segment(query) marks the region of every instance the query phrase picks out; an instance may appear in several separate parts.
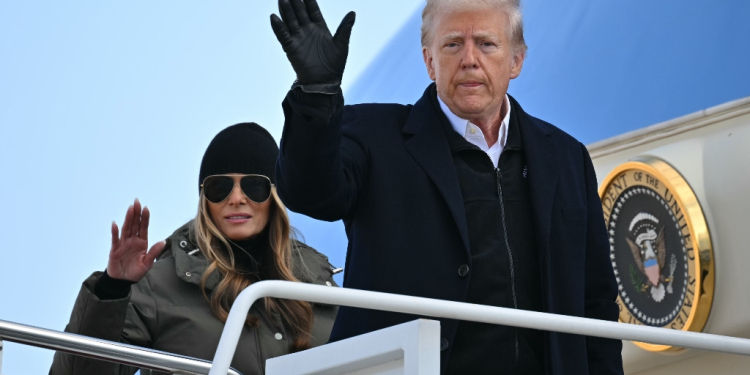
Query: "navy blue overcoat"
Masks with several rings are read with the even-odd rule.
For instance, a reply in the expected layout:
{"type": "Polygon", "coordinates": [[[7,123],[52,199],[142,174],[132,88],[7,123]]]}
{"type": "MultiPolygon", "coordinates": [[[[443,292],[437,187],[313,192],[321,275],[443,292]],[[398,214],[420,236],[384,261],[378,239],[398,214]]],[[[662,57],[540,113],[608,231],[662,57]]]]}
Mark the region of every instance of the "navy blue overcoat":
{"type": "MultiPolygon", "coordinates": [[[[331,221],[343,219],[349,241],[343,287],[457,301],[465,301],[470,278],[459,276],[458,267],[471,262],[467,224],[459,182],[445,134],[439,122],[440,109],[433,106],[429,96],[435,93],[433,83],[415,105],[367,104],[345,106],[341,111],[342,98],[305,104],[291,93],[283,103],[285,122],[276,174],[279,195],[290,209],[317,219],[331,221]]],[[[552,313],[617,321],[616,285],[609,257],[609,246],[593,166],[585,146],[553,125],[526,114],[515,100],[510,98],[522,132],[541,267],[544,310],[552,313]]],[[[545,339],[547,374],[622,374],[621,341],[547,332],[545,339]]],[[[331,338],[335,341],[413,320],[415,316],[370,310],[340,307],[331,338]]],[[[456,321],[441,318],[442,336],[451,344],[457,327],[456,321]]],[[[444,366],[450,351],[445,350],[441,359],[444,366]]]]}

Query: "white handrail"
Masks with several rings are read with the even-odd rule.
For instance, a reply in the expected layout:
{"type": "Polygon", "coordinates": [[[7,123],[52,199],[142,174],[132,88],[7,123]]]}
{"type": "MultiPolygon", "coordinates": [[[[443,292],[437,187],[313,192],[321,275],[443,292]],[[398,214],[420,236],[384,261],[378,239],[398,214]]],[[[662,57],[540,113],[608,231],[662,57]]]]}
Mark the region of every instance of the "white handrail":
{"type": "MultiPolygon", "coordinates": [[[[154,370],[176,374],[206,374],[211,368],[211,363],[204,360],[106,340],[88,337],[81,335],[57,331],[0,320],[0,362],[2,362],[2,340],[70,353],[77,355],[154,370]]],[[[235,370],[227,368],[222,374],[242,375],[235,370]]]]}
{"type": "Polygon", "coordinates": [[[250,308],[255,301],[265,297],[271,297],[395,312],[526,328],[616,339],[635,341],[744,355],[750,355],[750,340],[733,337],[619,323],[615,322],[545,313],[401,295],[307,284],[284,281],[262,281],[253,284],[241,292],[232,306],[217,349],[209,375],[226,374],[235,352],[243,325],[250,308]]]}

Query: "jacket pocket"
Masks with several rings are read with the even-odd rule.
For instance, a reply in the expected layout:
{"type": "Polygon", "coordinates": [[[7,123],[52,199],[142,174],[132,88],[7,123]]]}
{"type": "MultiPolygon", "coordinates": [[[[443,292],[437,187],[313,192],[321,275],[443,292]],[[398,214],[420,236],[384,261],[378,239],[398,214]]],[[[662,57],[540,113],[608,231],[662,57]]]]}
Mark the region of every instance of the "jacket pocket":
{"type": "Polygon", "coordinates": [[[563,209],[563,216],[566,221],[572,221],[581,222],[586,220],[586,211],[585,207],[567,207],[563,209]]]}

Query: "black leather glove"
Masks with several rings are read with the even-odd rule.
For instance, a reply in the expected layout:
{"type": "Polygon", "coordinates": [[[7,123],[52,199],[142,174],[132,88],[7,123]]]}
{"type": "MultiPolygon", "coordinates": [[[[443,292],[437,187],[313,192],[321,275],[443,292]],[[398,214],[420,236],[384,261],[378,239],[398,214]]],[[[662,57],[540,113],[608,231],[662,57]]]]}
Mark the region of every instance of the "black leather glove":
{"type": "Polygon", "coordinates": [[[344,18],[338,28],[336,34],[332,36],[322,16],[316,0],[279,0],[279,11],[284,21],[274,14],[271,15],[271,25],[276,36],[283,48],[297,75],[297,80],[292,88],[300,87],[303,92],[329,94],[336,94],[339,90],[348,54],[348,46],[352,28],[355,21],[355,12],[349,12],[344,18]]]}

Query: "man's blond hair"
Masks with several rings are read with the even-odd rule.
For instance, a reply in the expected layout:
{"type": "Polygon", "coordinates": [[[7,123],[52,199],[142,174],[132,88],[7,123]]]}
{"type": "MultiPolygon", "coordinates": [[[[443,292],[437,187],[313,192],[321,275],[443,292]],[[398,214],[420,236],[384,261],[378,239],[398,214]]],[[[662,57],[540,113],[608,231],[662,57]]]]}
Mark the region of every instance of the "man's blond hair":
{"type": "Polygon", "coordinates": [[[494,8],[503,10],[506,14],[508,18],[508,35],[513,47],[514,51],[525,53],[527,49],[523,33],[523,20],[520,3],[520,0],[428,0],[422,14],[421,39],[423,47],[427,47],[431,44],[433,35],[431,35],[435,14],[443,12],[450,12],[458,10],[464,10],[494,8]]]}

